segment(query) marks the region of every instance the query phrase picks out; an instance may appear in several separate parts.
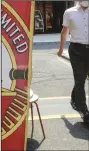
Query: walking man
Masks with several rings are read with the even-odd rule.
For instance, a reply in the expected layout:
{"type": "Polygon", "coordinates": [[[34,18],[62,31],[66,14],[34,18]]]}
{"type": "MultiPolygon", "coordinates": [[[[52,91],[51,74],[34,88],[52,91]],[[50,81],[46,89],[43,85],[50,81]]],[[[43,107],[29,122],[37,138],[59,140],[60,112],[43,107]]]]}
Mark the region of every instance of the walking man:
{"type": "Polygon", "coordinates": [[[65,43],[66,43],[66,39],[68,32],[69,32],[71,36],[69,48],[69,52],[70,60],[72,67],[73,71],[74,79],[75,84],[73,90],[71,94],[71,104],[73,109],[78,111],[82,116],[84,122],[89,124],[89,113],[88,108],[86,102],[85,87],[84,89],[86,79],[89,71],[89,1],[79,1],[76,6],[70,8],[65,11],[63,17],[63,28],[61,33],[61,37],[60,46],[59,50],[57,54],[60,57],[62,55],[65,43]]]}

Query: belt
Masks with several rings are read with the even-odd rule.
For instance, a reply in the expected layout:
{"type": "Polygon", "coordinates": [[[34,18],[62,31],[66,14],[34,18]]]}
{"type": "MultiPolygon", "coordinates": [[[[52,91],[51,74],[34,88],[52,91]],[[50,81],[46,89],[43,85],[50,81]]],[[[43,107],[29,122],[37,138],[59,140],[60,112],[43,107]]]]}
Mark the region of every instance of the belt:
{"type": "Polygon", "coordinates": [[[75,43],[71,42],[71,44],[76,44],[74,45],[82,46],[86,48],[89,48],[89,44],[87,44],[75,43]]]}

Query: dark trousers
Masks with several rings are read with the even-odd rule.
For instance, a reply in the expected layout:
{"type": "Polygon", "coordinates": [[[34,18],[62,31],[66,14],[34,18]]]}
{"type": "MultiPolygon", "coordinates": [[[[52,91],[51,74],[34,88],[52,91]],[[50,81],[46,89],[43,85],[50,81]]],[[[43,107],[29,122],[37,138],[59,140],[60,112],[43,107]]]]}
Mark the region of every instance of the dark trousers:
{"type": "Polygon", "coordinates": [[[75,43],[70,43],[69,50],[70,61],[72,66],[74,78],[74,86],[71,96],[72,101],[74,101],[77,107],[84,106],[86,103],[85,87],[85,81],[89,72],[89,46],[87,47],[86,45],[75,43]]]}

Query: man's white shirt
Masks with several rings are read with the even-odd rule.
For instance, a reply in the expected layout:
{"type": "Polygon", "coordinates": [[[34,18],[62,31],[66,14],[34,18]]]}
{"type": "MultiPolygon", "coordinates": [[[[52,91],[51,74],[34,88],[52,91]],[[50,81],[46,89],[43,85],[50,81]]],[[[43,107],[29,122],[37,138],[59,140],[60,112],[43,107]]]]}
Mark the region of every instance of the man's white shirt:
{"type": "Polygon", "coordinates": [[[63,26],[68,27],[69,27],[70,37],[71,35],[70,40],[71,42],[85,44],[89,44],[89,8],[88,8],[84,10],[78,5],[75,6],[70,8],[65,11],[63,17],[63,26]]]}

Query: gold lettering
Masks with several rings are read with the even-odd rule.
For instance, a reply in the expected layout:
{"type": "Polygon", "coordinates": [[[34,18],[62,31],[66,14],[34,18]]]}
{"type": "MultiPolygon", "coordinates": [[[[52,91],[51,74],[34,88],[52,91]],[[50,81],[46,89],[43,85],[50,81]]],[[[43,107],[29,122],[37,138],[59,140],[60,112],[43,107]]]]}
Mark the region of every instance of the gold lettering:
{"type": "Polygon", "coordinates": [[[21,101],[15,100],[17,102],[22,105],[22,107],[14,103],[10,103],[19,109],[23,111],[25,111],[27,107],[26,106],[25,104],[20,102],[21,101]]]}
{"type": "Polygon", "coordinates": [[[13,113],[10,113],[10,111],[7,111],[8,115],[9,114],[18,121],[19,121],[21,117],[20,113],[19,113],[12,108],[10,106],[9,108],[13,113]],[[17,116],[17,117],[14,115],[13,115],[14,112],[17,116]]]}
{"type": "Polygon", "coordinates": [[[8,124],[7,122],[3,121],[4,124],[10,129],[15,125],[9,118],[5,116],[5,119],[10,123],[8,124]]]}
{"type": "Polygon", "coordinates": [[[19,96],[19,97],[24,99],[27,100],[28,100],[28,98],[23,96],[19,94],[16,95],[19,96]]]}
{"type": "Polygon", "coordinates": [[[3,136],[6,132],[4,128],[2,127],[1,132],[3,136]]]}

